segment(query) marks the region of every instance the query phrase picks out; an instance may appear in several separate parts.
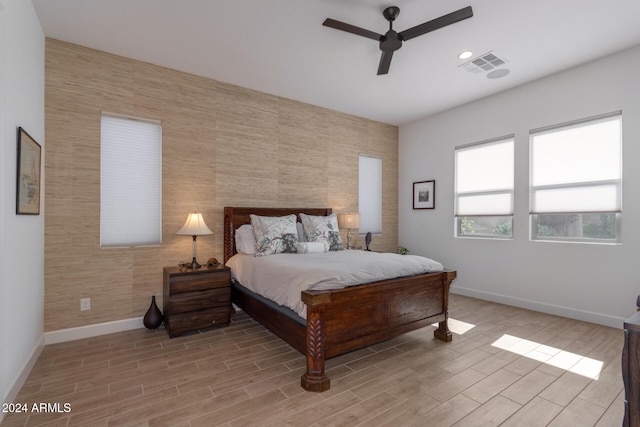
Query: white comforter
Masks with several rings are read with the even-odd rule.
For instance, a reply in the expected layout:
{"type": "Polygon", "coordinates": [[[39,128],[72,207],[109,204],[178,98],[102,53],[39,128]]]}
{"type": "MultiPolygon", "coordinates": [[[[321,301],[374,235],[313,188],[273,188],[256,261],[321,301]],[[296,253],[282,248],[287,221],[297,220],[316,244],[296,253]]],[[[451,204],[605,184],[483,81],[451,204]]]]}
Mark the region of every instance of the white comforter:
{"type": "Polygon", "coordinates": [[[444,267],[439,262],[420,256],[370,252],[358,250],[346,250],[333,252],[302,254],[281,254],[256,257],[252,255],[238,254],[229,259],[226,265],[231,268],[233,277],[242,285],[254,292],[293,310],[302,317],[306,319],[306,306],[301,300],[301,292],[305,290],[319,290],[336,289],[393,278],[442,271],[444,267]]]}

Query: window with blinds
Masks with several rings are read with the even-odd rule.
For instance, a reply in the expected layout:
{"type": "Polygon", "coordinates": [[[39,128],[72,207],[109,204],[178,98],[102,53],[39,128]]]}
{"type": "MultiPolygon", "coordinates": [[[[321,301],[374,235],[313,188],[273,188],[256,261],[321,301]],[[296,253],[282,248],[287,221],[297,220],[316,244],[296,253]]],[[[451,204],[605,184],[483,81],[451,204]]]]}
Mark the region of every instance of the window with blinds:
{"type": "Polygon", "coordinates": [[[364,155],[359,155],[359,201],[360,223],[359,234],[365,234],[370,231],[373,234],[381,234],[382,229],[382,159],[364,155]]]}
{"type": "Polygon", "coordinates": [[[162,127],[160,122],[106,114],[102,114],[101,121],[100,196],[100,247],[127,246],[145,246],[162,244],[162,127]]]}
{"type": "Polygon", "coordinates": [[[620,112],[562,125],[530,131],[530,201],[531,237],[538,240],[601,241],[618,242],[620,238],[622,203],[622,116],[620,112]]]}
{"type": "Polygon", "coordinates": [[[514,135],[455,148],[455,205],[456,237],[481,237],[508,238],[512,237],[512,226],[514,207],[514,135]]]}

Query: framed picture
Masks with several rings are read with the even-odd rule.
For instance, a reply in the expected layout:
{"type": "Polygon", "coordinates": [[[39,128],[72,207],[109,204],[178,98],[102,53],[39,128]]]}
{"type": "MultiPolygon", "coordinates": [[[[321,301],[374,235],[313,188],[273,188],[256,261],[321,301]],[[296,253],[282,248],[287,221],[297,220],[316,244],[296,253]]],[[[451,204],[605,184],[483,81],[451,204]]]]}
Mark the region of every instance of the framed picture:
{"type": "Polygon", "coordinates": [[[413,183],[413,209],[435,209],[435,180],[426,181],[416,182],[413,183]]]}
{"type": "Polygon", "coordinates": [[[40,188],[41,166],[41,146],[21,127],[19,127],[17,138],[17,180],[16,203],[16,214],[39,215],[40,211],[40,188]]]}

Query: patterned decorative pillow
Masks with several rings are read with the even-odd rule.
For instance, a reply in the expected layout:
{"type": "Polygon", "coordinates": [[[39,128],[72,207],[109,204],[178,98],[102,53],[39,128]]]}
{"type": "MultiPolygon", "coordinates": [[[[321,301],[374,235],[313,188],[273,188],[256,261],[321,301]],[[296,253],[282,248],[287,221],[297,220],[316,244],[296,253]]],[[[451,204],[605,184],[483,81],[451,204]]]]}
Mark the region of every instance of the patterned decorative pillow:
{"type": "Polygon", "coordinates": [[[281,253],[285,252],[296,253],[296,245],[298,238],[295,215],[291,215],[280,217],[271,217],[261,216],[250,214],[251,223],[256,240],[256,256],[261,256],[281,253]]]}
{"type": "Polygon", "coordinates": [[[300,217],[304,228],[306,240],[309,242],[324,242],[329,244],[329,251],[338,251],[343,250],[343,247],[338,227],[337,216],[333,213],[327,216],[313,216],[300,213],[300,217]]]}

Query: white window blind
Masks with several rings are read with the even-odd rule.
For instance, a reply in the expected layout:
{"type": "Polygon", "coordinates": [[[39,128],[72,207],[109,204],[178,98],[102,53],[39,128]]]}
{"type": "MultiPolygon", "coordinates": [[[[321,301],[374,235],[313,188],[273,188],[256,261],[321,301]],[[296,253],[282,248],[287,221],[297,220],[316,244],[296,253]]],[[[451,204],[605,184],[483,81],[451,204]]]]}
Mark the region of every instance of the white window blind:
{"type": "Polygon", "coordinates": [[[458,148],[455,151],[455,215],[459,217],[466,216],[506,216],[513,215],[514,165],[514,140],[513,135],[505,138],[458,148]]]}
{"type": "Polygon", "coordinates": [[[382,159],[363,155],[359,155],[359,201],[360,223],[359,234],[365,234],[370,231],[373,234],[381,234],[382,230],[382,159]]]}
{"type": "Polygon", "coordinates": [[[103,114],[101,120],[100,229],[100,247],[115,246],[139,246],[161,244],[162,230],[162,128],[159,122],[128,118],[103,114]]]}
{"type": "Polygon", "coordinates": [[[530,135],[531,169],[530,208],[531,214],[565,213],[620,213],[622,205],[622,137],[621,114],[612,115],[539,131],[532,131],[530,135]]]}

